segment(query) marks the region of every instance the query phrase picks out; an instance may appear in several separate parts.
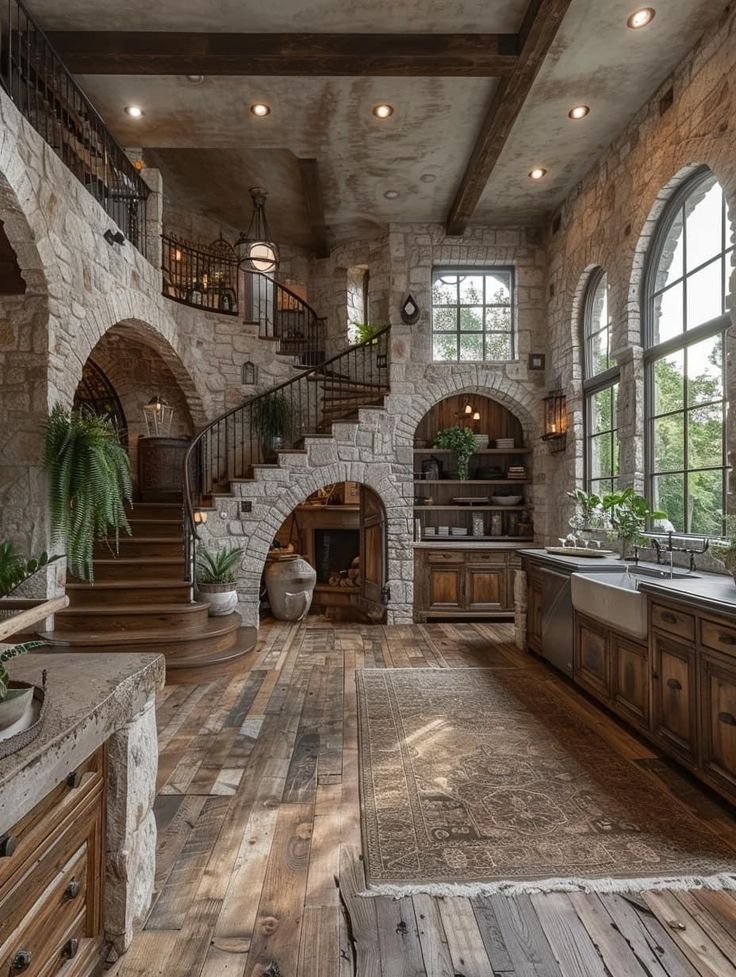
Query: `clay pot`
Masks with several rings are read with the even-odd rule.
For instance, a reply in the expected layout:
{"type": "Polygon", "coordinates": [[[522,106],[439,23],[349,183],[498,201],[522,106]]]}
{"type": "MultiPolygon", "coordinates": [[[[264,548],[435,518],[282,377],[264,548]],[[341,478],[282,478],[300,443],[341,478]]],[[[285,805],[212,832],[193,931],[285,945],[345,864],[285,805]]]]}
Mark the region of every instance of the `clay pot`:
{"type": "Polygon", "coordinates": [[[223,616],[233,613],[236,608],[238,600],[237,592],[233,583],[212,584],[200,583],[197,586],[197,594],[209,605],[208,616],[223,616]]]}
{"type": "Polygon", "coordinates": [[[7,698],[0,703],[0,732],[16,724],[28,716],[32,710],[34,690],[33,686],[26,683],[13,682],[9,689],[7,698]]]}
{"type": "Polygon", "coordinates": [[[265,573],[265,579],[270,607],[275,619],[287,621],[300,621],[306,616],[311,606],[316,579],[316,571],[300,554],[289,554],[275,558],[270,561],[265,573]]]}

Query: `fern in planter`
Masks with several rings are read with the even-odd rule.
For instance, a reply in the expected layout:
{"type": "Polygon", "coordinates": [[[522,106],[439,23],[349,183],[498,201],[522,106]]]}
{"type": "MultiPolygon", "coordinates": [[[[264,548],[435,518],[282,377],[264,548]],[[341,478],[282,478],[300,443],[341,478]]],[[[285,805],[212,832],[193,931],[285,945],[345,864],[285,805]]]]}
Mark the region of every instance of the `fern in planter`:
{"type": "Polygon", "coordinates": [[[44,463],[48,478],[49,508],[53,539],[64,544],[71,572],[82,579],[93,580],[93,551],[95,540],[105,538],[113,531],[117,535],[121,530],[130,533],[124,504],[132,498],[132,488],[129,457],[119,438],[115,425],[109,418],[86,411],[69,411],[57,404],[52,411],[46,428],[44,463]]]}
{"type": "Polygon", "coordinates": [[[282,393],[274,392],[256,399],[252,407],[252,422],[261,444],[264,457],[272,457],[290,439],[293,425],[293,416],[291,403],[282,393]]]}

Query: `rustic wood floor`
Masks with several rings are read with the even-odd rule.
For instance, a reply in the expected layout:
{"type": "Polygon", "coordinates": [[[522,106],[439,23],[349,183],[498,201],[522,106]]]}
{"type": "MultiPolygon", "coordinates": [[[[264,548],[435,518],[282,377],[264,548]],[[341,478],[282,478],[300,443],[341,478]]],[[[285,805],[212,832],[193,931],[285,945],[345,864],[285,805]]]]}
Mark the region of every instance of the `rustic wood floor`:
{"type": "Polygon", "coordinates": [[[442,625],[390,627],[334,626],[316,617],[305,626],[266,626],[249,669],[238,678],[194,686],[169,686],[162,693],[158,711],[161,751],[156,812],[160,829],[155,902],[145,929],[112,971],[116,977],[478,977],[736,977],[736,895],[723,892],[645,892],[639,899],[574,893],[476,899],[416,897],[401,900],[356,898],[363,881],[361,869],[354,669],[360,667],[463,667],[504,663],[537,670],[540,680],[558,683],[571,704],[621,755],[648,769],[736,847],[736,816],[572,690],[546,667],[513,649],[509,625],[442,625]]]}

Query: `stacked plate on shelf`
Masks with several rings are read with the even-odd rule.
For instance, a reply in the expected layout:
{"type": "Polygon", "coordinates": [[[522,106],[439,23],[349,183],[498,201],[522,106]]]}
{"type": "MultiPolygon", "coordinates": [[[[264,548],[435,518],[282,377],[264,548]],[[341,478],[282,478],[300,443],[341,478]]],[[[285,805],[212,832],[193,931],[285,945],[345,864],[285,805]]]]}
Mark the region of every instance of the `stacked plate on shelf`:
{"type": "Polygon", "coordinates": [[[484,450],[488,448],[489,446],[490,439],[488,435],[474,434],[476,451],[484,450]]]}
{"type": "Polygon", "coordinates": [[[521,465],[508,467],[507,478],[511,480],[517,479],[524,480],[527,478],[527,471],[525,466],[521,465]]]}
{"type": "Polygon", "coordinates": [[[514,448],[515,444],[515,439],[511,438],[500,438],[496,440],[496,448],[503,450],[509,450],[514,448]]]}

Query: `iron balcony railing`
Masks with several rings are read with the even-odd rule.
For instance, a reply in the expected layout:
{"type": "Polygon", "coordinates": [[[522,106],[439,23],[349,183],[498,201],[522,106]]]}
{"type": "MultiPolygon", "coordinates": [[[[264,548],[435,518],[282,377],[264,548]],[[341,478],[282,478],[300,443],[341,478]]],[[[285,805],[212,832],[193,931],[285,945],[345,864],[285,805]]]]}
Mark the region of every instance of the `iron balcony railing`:
{"type": "Polygon", "coordinates": [[[300,446],[308,435],[329,434],[332,422],[355,416],[360,407],[381,405],[389,389],[390,327],[386,327],[362,344],[350,348],[285,382],[248,400],[214,420],[194,438],[185,456],[183,476],[185,543],[188,561],[193,559],[195,541],[198,537],[195,514],[200,507],[206,506],[214,492],[228,492],[231,479],[251,477],[255,465],[276,461],[278,450],[291,449],[300,446]]]}
{"type": "Polygon", "coordinates": [[[43,32],[18,0],[8,0],[7,6],[0,10],[0,83],[23,115],[104,209],[130,242],[145,256],[147,235],[146,220],[149,189],[128,157],[109,132],[100,116],[69,73],[43,32]]]}

